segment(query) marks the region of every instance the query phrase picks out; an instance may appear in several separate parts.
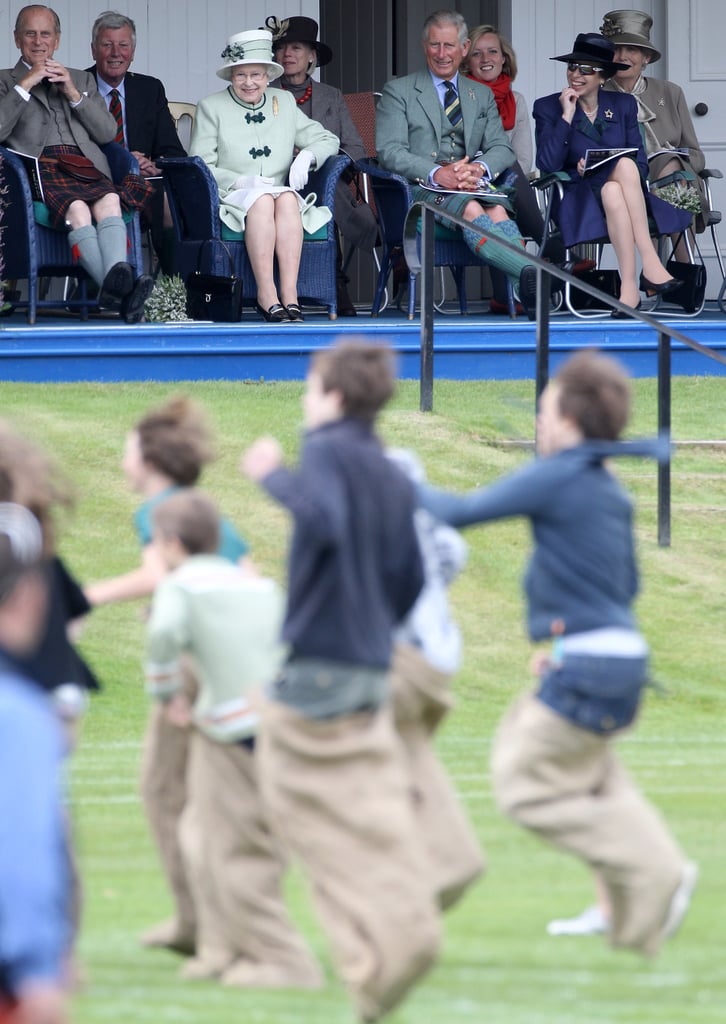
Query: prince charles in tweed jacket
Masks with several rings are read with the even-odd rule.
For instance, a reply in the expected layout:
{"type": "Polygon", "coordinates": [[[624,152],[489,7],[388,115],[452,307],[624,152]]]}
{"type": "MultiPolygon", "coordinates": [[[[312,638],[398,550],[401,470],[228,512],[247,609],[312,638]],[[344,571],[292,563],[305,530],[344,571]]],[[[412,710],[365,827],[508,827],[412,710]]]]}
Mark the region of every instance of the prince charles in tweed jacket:
{"type": "MultiPolygon", "coordinates": [[[[441,105],[429,70],[425,69],[386,83],[376,111],[376,141],[379,161],[384,168],[417,183],[427,180],[435,165],[450,163],[446,137],[442,130],[441,105]]],[[[460,76],[460,97],[466,154],[471,159],[477,156],[486,163],[493,178],[512,165],[516,158],[504,131],[492,90],[485,86],[460,76]]]]}

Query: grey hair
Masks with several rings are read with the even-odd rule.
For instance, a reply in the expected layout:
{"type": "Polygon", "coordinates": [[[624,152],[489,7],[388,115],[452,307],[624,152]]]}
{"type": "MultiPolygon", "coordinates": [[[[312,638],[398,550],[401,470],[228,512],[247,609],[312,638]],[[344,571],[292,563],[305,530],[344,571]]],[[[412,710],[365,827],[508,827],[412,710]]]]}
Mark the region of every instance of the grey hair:
{"type": "Polygon", "coordinates": [[[54,20],[54,27],[57,35],[61,35],[61,25],[59,16],[53,9],[46,5],[40,4],[30,4],[22,8],[18,13],[16,20],[14,31],[19,33],[21,24],[25,15],[31,11],[36,10],[44,10],[49,12],[52,16],[54,20]]]}
{"type": "Polygon", "coordinates": [[[134,21],[129,17],[116,11],[109,10],[101,13],[96,19],[92,28],[92,45],[95,46],[99,35],[102,31],[108,29],[113,30],[127,28],[131,31],[133,48],[136,44],[136,29],[134,21]]]}
{"type": "Polygon", "coordinates": [[[443,9],[434,12],[427,17],[423,25],[422,34],[422,40],[425,45],[428,41],[428,36],[430,28],[434,26],[453,25],[457,29],[460,44],[463,46],[468,41],[468,27],[463,17],[459,12],[443,9]]]}

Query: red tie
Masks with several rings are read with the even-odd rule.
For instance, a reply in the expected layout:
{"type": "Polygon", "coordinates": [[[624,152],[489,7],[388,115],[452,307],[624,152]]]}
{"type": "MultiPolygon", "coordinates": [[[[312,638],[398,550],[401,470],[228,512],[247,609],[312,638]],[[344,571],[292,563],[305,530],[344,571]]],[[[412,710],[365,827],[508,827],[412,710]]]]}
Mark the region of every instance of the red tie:
{"type": "Polygon", "coordinates": [[[122,108],[120,100],[120,96],[118,90],[112,89],[110,93],[111,99],[109,107],[110,112],[115,118],[117,125],[117,129],[114,141],[123,146],[125,145],[124,139],[123,118],[122,108]]]}

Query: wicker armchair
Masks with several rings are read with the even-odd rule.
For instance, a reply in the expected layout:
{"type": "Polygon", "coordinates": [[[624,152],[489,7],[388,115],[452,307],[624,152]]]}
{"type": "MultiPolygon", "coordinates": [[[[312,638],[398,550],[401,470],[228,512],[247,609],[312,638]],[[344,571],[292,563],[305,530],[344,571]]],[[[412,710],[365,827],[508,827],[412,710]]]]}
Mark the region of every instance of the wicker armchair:
{"type": "MultiPolygon", "coordinates": [[[[162,158],[157,161],[163,172],[176,239],[175,271],[184,279],[197,269],[204,273],[226,275],[230,272],[228,253],[232,256],[235,274],[242,279],[245,303],[255,305],[256,285],[245,247],[243,234],[232,232],[221,222],[218,214],[219,196],[216,182],[209,167],[197,156],[182,158],[162,158]]],[[[326,306],[330,320],[337,319],[336,278],[336,260],[337,250],[333,218],[314,236],[304,235],[298,281],[298,294],[301,302],[326,306]]],[[[317,195],[317,203],[333,209],[336,185],[341,174],[351,161],[345,155],[328,158],[322,167],[310,173],[306,191],[317,195]]]]}
{"type": "MultiPolygon", "coordinates": [[[[0,146],[5,182],[4,206],[2,224],[5,233],[4,260],[4,274],[7,280],[27,280],[28,297],[14,302],[15,307],[26,309],[28,323],[35,324],[38,309],[60,309],[77,311],[83,320],[87,319],[90,310],[98,310],[98,298],[89,298],[87,290],[88,276],[81,266],[74,261],[66,232],[48,226],[48,210],[42,203],[33,201],[29,180],[23,161],[11,151],[0,146]],[[40,279],[49,277],[75,278],[79,284],[78,294],[73,297],[41,297],[40,279]]],[[[110,164],[113,180],[119,183],[130,170],[138,173],[137,161],[128,150],[114,143],[101,146],[110,164]]],[[[125,215],[129,240],[129,260],[137,275],[143,272],[139,213],[125,215]]]]}

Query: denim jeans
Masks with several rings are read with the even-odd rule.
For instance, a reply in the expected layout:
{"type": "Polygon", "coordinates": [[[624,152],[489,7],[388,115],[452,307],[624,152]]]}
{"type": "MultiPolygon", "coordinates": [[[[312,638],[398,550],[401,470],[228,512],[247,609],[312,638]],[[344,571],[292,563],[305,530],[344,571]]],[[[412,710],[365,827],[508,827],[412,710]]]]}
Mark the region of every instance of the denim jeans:
{"type": "Polygon", "coordinates": [[[542,702],[574,724],[601,735],[607,735],[627,727],[636,716],[643,687],[647,679],[648,657],[621,657],[568,654],[559,666],[551,668],[543,677],[537,695],[542,702]]]}

